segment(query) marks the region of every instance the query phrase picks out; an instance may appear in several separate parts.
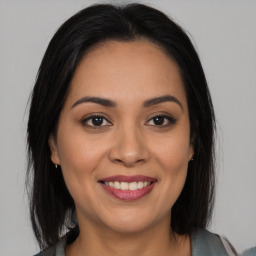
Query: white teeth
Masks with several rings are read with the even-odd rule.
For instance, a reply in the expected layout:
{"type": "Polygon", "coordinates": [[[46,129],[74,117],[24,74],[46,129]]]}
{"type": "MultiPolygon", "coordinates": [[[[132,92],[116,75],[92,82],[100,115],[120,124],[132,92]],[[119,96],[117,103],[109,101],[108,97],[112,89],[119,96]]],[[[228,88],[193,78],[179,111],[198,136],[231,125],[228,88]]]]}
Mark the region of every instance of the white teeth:
{"type": "Polygon", "coordinates": [[[144,188],[143,187],[143,183],[144,182],[140,181],[138,183],[138,189],[144,188]]]}
{"type": "Polygon", "coordinates": [[[115,181],[112,181],[108,182],[104,182],[105,185],[116,189],[127,190],[134,191],[140,189],[141,189],[150,185],[150,182],[146,181],[132,182],[123,182],[115,181]]]}
{"type": "Polygon", "coordinates": [[[120,186],[120,182],[116,181],[114,181],[114,183],[113,188],[118,189],[122,188],[120,186]]]}
{"type": "Polygon", "coordinates": [[[138,187],[137,182],[132,182],[130,183],[129,184],[129,190],[134,191],[138,189],[138,187]]]}
{"type": "Polygon", "coordinates": [[[126,182],[121,182],[120,186],[121,188],[121,190],[128,190],[129,186],[130,185],[126,182]]]}

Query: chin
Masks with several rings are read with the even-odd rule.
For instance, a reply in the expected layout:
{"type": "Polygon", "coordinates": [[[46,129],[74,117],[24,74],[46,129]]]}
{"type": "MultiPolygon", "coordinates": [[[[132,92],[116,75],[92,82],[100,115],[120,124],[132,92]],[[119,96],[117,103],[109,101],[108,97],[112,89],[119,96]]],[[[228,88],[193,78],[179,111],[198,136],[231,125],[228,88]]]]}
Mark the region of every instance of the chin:
{"type": "Polygon", "coordinates": [[[141,212],[129,210],[131,211],[125,210],[127,211],[122,211],[121,213],[113,212],[111,216],[108,217],[110,218],[104,218],[104,220],[102,220],[103,224],[104,225],[113,231],[122,234],[133,234],[142,232],[148,229],[153,227],[158,222],[156,216],[150,215],[141,212]]]}
{"type": "Polygon", "coordinates": [[[151,223],[143,223],[140,221],[135,221],[137,222],[131,221],[117,221],[116,223],[112,223],[109,227],[111,230],[117,233],[124,234],[132,234],[139,233],[144,231],[152,225],[151,223]]]}

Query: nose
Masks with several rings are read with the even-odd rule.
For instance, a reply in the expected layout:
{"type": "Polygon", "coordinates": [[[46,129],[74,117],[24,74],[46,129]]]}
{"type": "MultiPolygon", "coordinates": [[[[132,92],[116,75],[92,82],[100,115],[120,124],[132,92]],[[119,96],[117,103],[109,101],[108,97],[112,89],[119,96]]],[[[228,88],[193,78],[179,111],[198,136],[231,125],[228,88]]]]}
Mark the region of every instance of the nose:
{"type": "Polygon", "coordinates": [[[120,131],[115,134],[115,138],[113,138],[113,143],[109,153],[109,157],[112,162],[118,163],[123,165],[127,167],[132,167],[138,164],[140,164],[147,161],[150,155],[149,150],[147,146],[147,142],[144,136],[142,136],[142,135],[138,129],[129,127],[131,128],[121,129],[120,130],[120,131]]]}

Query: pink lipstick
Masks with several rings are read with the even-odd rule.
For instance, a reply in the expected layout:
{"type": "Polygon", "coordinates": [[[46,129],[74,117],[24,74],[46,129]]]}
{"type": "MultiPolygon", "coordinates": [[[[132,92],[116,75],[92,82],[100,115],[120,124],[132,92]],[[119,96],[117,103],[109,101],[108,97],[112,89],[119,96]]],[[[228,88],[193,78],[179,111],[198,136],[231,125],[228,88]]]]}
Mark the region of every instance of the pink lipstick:
{"type": "Polygon", "coordinates": [[[121,200],[136,200],[141,198],[151,192],[157,181],[157,179],[151,177],[140,175],[131,176],[117,175],[118,176],[113,176],[104,178],[99,181],[102,186],[108,193],[121,200]]]}

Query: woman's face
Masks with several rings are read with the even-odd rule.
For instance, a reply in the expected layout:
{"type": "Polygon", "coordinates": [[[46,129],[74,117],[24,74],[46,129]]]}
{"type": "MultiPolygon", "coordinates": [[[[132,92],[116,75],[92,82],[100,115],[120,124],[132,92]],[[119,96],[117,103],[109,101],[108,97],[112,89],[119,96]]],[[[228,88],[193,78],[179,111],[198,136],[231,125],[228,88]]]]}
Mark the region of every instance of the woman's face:
{"type": "Polygon", "coordinates": [[[57,138],[50,137],[49,141],[52,153],[51,157],[53,162],[60,165],[68,189],[75,203],[79,224],[99,229],[105,228],[120,232],[137,232],[152,227],[156,224],[163,223],[169,225],[172,207],[182,190],[186,179],[188,163],[193,154],[193,148],[190,142],[190,128],[187,103],[182,80],[175,62],[169,57],[156,45],[145,40],[139,40],[132,42],[124,42],[110,41],[103,44],[86,55],[77,68],[70,86],[70,90],[59,119],[57,138]]]}

